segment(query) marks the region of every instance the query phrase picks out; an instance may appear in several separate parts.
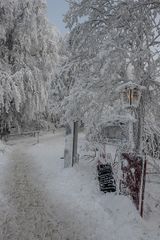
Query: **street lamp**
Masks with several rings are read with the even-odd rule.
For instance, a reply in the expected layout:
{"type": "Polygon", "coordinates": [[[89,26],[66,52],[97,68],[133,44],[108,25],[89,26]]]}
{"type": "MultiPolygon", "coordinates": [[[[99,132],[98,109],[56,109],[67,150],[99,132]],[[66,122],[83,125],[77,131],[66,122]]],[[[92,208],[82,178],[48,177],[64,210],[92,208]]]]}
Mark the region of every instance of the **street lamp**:
{"type": "MultiPolygon", "coordinates": [[[[139,177],[140,186],[138,188],[137,182],[135,182],[136,186],[136,187],[133,192],[133,183],[132,186],[127,186],[130,188],[131,194],[133,197],[133,199],[136,200],[137,209],[139,209],[141,217],[142,215],[143,217],[143,208],[144,196],[145,186],[146,166],[146,160],[143,155],[140,157],[141,161],[140,160],[141,176],[135,174],[139,172],[138,161],[138,156],[134,153],[133,157],[132,155],[125,154],[128,163],[131,163],[133,160],[133,164],[136,160],[134,175],[135,178],[139,177]],[[135,199],[135,194],[137,194],[137,198],[135,199]]],[[[123,107],[130,110],[131,117],[132,116],[133,116],[135,108],[137,108],[141,104],[142,91],[146,89],[145,87],[134,83],[130,81],[130,82],[125,83],[118,87],[117,90],[120,94],[120,96],[121,102],[123,107]]],[[[131,149],[130,149],[133,154],[134,147],[133,130],[133,124],[130,120],[129,123],[129,138],[131,149]]],[[[138,120],[138,124],[141,125],[141,118],[144,116],[139,115],[138,120]]],[[[142,135],[142,131],[140,135],[139,133],[139,139],[140,145],[141,147],[142,135]]],[[[130,179],[129,177],[131,172],[133,172],[131,168],[130,167],[130,172],[128,173],[127,178],[130,179]]],[[[138,149],[138,154],[140,154],[140,152],[138,149]]],[[[141,128],[143,127],[142,125],[141,128]]]]}
{"type": "Polygon", "coordinates": [[[143,90],[146,88],[142,86],[134,83],[130,81],[130,82],[125,83],[120,85],[117,89],[118,93],[119,92],[122,105],[125,108],[137,108],[140,102],[141,97],[142,93],[142,89],[143,90]]]}
{"type": "Polygon", "coordinates": [[[130,88],[126,88],[120,95],[122,103],[127,105],[131,107],[132,106],[137,107],[139,103],[141,97],[141,93],[139,89],[135,88],[131,89],[130,88]]]}
{"type": "Polygon", "coordinates": [[[123,108],[125,109],[129,109],[131,117],[131,121],[129,121],[129,140],[131,148],[132,152],[134,148],[134,143],[133,134],[134,136],[133,128],[134,110],[135,109],[139,106],[141,97],[142,95],[142,91],[146,88],[142,86],[132,82],[133,81],[129,81],[129,82],[121,84],[121,85],[115,90],[119,92],[121,103],[123,108]]]}

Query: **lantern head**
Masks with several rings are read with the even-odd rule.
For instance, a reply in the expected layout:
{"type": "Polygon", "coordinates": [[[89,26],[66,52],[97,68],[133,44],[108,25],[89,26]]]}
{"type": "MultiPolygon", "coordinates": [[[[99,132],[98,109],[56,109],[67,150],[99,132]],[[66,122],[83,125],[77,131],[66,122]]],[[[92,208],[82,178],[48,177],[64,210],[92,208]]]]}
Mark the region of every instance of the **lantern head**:
{"type": "Polygon", "coordinates": [[[141,97],[142,93],[142,90],[146,89],[143,86],[136,84],[132,82],[128,82],[128,83],[123,84],[117,88],[117,90],[120,94],[120,98],[123,106],[126,107],[134,107],[134,108],[138,107],[141,97]]]}

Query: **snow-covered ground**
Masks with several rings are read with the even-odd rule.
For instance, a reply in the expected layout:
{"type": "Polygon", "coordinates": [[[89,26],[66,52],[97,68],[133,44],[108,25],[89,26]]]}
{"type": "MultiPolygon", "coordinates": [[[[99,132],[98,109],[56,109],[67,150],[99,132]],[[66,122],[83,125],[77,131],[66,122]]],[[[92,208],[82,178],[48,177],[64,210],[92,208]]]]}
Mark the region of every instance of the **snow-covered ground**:
{"type": "MultiPolygon", "coordinates": [[[[9,151],[5,154],[1,153],[0,164],[0,240],[83,240],[152,240],[160,240],[160,228],[158,228],[158,223],[152,225],[153,222],[141,219],[131,201],[126,197],[113,194],[104,194],[99,191],[98,183],[96,178],[95,163],[80,159],[79,165],[69,169],[64,169],[63,150],[64,152],[64,133],[61,131],[55,134],[48,134],[41,137],[38,145],[34,138],[26,138],[9,142],[9,151]]],[[[83,134],[82,133],[79,140],[80,146],[83,142],[83,134]]]]}

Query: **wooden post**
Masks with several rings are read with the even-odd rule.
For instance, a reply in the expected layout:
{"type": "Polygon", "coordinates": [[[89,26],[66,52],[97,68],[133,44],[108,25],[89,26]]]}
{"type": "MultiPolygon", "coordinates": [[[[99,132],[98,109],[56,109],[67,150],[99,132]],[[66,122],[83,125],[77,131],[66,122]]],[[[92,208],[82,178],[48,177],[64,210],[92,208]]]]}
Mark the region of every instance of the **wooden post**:
{"type": "Polygon", "coordinates": [[[37,143],[39,143],[39,131],[38,129],[37,136],[37,143]]]}
{"type": "Polygon", "coordinates": [[[73,141],[72,143],[73,139],[72,130],[69,124],[66,124],[65,143],[64,158],[64,167],[67,168],[72,166],[72,153],[73,141]]]}
{"type": "Polygon", "coordinates": [[[72,157],[72,166],[76,163],[77,159],[77,155],[78,143],[78,121],[77,121],[73,123],[73,142],[72,157]]]}
{"type": "Polygon", "coordinates": [[[139,209],[141,217],[143,217],[144,209],[144,201],[145,189],[146,175],[147,162],[145,158],[143,161],[142,176],[141,189],[140,200],[140,204],[139,209]]]}
{"type": "Polygon", "coordinates": [[[76,163],[78,155],[77,156],[78,140],[78,121],[74,121],[71,127],[68,123],[66,126],[66,130],[65,143],[64,160],[64,166],[65,168],[73,166],[76,163]]]}

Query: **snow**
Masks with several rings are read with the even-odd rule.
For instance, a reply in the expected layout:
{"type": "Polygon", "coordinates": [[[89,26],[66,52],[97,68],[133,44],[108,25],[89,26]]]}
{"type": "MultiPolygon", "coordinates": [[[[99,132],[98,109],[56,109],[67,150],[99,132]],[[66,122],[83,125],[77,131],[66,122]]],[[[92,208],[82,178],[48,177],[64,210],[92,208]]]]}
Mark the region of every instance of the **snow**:
{"type": "Polygon", "coordinates": [[[129,121],[136,122],[136,119],[129,113],[128,113],[124,115],[111,114],[110,116],[106,118],[106,116],[103,116],[103,117],[100,122],[99,125],[104,126],[116,126],[122,124],[122,123],[125,124],[129,121]]]}
{"type": "Polygon", "coordinates": [[[128,88],[131,89],[137,88],[138,89],[142,91],[142,90],[146,90],[146,87],[135,83],[136,82],[129,81],[129,82],[121,84],[121,85],[116,88],[116,91],[119,92],[120,92],[128,88]]]}
{"type": "MultiPolygon", "coordinates": [[[[117,196],[114,194],[104,194],[99,192],[99,189],[95,171],[96,167],[94,162],[83,161],[81,157],[79,164],[74,167],[75,168],[64,169],[62,155],[63,157],[64,145],[64,140],[61,133],[60,135],[48,142],[42,143],[31,148],[31,153],[34,159],[35,165],[39,170],[39,176],[35,176],[37,181],[42,181],[42,184],[45,189],[54,203],[54,205],[57,210],[56,214],[62,223],[68,228],[64,230],[64,235],[69,239],[81,239],[104,240],[107,236],[107,240],[128,239],[134,240],[145,239],[143,240],[152,239],[157,240],[156,235],[153,239],[148,233],[144,223],[137,212],[131,201],[127,197],[121,196],[117,196]]],[[[83,144],[83,134],[81,134],[79,143],[83,144]]]]}
{"type": "MultiPolygon", "coordinates": [[[[152,231],[152,224],[149,233],[147,222],[141,219],[130,199],[126,197],[113,194],[104,194],[100,192],[96,175],[96,164],[94,161],[90,162],[84,160],[81,152],[80,163],[72,168],[64,169],[64,162],[63,158],[64,150],[64,132],[60,131],[55,134],[48,134],[40,137],[40,143],[36,145],[36,139],[32,138],[28,138],[11,141],[9,143],[11,149],[7,156],[6,161],[1,157],[0,162],[1,168],[0,177],[4,179],[1,181],[0,200],[0,217],[0,230],[0,239],[9,240],[17,239],[26,240],[36,240],[40,239],[47,240],[106,240],[151,240],[159,240],[158,231],[152,231]]],[[[84,137],[81,132],[79,140],[79,146],[84,144],[84,137]]]]}

